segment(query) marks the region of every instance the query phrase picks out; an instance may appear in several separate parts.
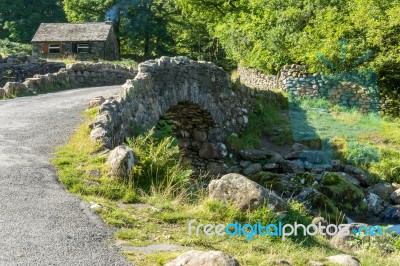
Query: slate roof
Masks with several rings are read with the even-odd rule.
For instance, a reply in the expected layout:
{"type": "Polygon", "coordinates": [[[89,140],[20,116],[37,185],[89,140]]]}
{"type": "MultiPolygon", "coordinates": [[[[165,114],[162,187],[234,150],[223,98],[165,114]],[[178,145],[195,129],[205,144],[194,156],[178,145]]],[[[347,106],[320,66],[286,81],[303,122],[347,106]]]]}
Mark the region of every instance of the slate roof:
{"type": "Polygon", "coordinates": [[[105,41],[107,38],[111,29],[112,23],[98,22],[96,23],[81,23],[77,24],[65,23],[41,23],[37,31],[32,40],[32,42],[53,42],[84,41],[105,41]]]}

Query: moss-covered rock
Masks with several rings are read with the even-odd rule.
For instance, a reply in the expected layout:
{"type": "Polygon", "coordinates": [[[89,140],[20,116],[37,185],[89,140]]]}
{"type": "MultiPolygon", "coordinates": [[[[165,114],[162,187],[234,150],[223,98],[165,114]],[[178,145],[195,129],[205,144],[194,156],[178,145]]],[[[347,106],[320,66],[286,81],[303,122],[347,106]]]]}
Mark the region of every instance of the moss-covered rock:
{"type": "Polygon", "coordinates": [[[320,214],[334,222],[339,222],[343,218],[345,213],[353,213],[361,214],[366,210],[366,206],[363,200],[364,196],[364,192],[361,187],[356,186],[341,176],[336,173],[327,173],[322,174],[319,184],[315,185],[315,180],[313,175],[306,173],[296,176],[295,180],[304,182],[303,190],[296,197],[297,200],[304,202],[314,215],[320,214]]]}
{"type": "Polygon", "coordinates": [[[312,174],[308,172],[304,172],[306,173],[300,173],[296,174],[296,177],[294,178],[294,182],[300,185],[308,187],[313,185],[315,181],[315,176],[312,174]]]}
{"type": "Polygon", "coordinates": [[[320,191],[335,201],[343,204],[350,203],[355,203],[362,200],[364,197],[364,193],[363,189],[351,183],[347,180],[339,175],[335,173],[325,173],[322,178],[321,183],[318,187],[319,192],[320,191]]]}

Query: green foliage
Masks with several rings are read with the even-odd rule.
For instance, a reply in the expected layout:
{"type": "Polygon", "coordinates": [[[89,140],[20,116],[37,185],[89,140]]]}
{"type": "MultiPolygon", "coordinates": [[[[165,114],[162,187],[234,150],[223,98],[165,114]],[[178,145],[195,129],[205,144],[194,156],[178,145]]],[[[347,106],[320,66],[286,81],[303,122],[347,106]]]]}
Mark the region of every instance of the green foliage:
{"type": "Polygon", "coordinates": [[[249,114],[249,122],[244,132],[239,136],[232,135],[227,137],[227,141],[235,150],[254,148],[258,146],[262,135],[271,133],[273,128],[280,124],[284,124],[284,119],[280,115],[280,111],[281,111],[287,108],[287,99],[281,92],[271,91],[266,91],[264,92],[255,92],[256,94],[255,99],[252,105],[252,110],[249,114]]]}
{"type": "Polygon", "coordinates": [[[245,220],[245,214],[242,212],[237,210],[234,206],[222,203],[221,201],[213,199],[208,199],[210,200],[205,200],[202,204],[200,211],[200,215],[205,219],[214,221],[223,222],[230,221],[228,222],[233,222],[237,220],[245,220]]]}
{"type": "Polygon", "coordinates": [[[400,153],[398,150],[394,150],[386,148],[385,148],[381,150],[381,159],[379,162],[373,163],[370,165],[369,169],[378,176],[383,179],[389,182],[395,182],[400,183],[400,153]]]}
{"type": "Polygon", "coordinates": [[[174,144],[175,140],[173,137],[167,137],[160,140],[157,139],[154,134],[154,128],[143,135],[139,135],[133,139],[128,139],[128,144],[134,151],[136,160],[135,165],[135,170],[132,177],[134,184],[148,191],[150,190],[152,186],[159,188],[180,188],[186,184],[192,172],[186,169],[182,162],[179,148],[174,144]]]}
{"type": "Polygon", "coordinates": [[[28,55],[32,53],[31,46],[29,45],[13,42],[6,40],[0,40],[0,55],[5,56],[21,53],[25,53],[28,55]]]}
{"type": "Polygon", "coordinates": [[[322,178],[321,183],[322,185],[327,186],[338,185],[340,183],[341,179],[341,177],[339,175],[335,174],[330,174],[326,175],[322,178]]]}
{"type": "Polygon", "coordinates": [[[398,235],[394,234],[385,233],[385,237],[375,237],[367,236],[364,231],[360,234],[352,235],[348,241],[348,245],[354,249],[363,250],[361,251],[371,252],[371,250],[378,250],[384,254],[394,253],[400,249],[400,238],[398,235]]]}
{"type": "Polygon", "coordinates": [[[0,0],[0,39],[6,39],[17,42],[26,43],[30,42],[40,24],[44,22],[48,23],[53,22],[65,22],[65,16],[62,10],[61,1],[55,0],[30,1],[24,0],[15,0],[11,1],[7,0],[0,0]]]}
{"type": "Polygon", "coordinates": [[[262,0],[246,1],[213,1],[181,0],[180,3],[185,13],[207,22],[207,27],[213,37],[217,37],[220,41],[229,58],[246,66],[254,67],[270,73],[276,73],[284,64],[305,63],[311,67],[310,71],[345,71],[367,67],[375,69],[379,74],[380,84],[384,87],[399,91],[399,76],[395,70],[399,64],[400,60],[398,53],[400,37],[399,32],[400,19],[398,15],[400,11],[400,1],[358,0],[330,0],[326,1],[312,0],[291,0],[287,1],[275,0],[266,1],[262,0]],[[331,67],[327,68],[327,61],[320,58],[329,59],[331,67]],[[343,49],[345,40],[347,44],[343,49]]]}
{"type": "Polygon", "coordinates": [[[175,9],[171,6],[169,1],[162,1],[151,0],[147,1],[132,1],[124,15],[120,19],[120,30],[126,53],[135,54],[147,58],[158,56],[163,54],[168,55],[170,51],[170,47],[174,44],[171,31],[169,31],[168,27],[171,20],[170,15],[174,13],[175,9]]]}
{"type": "Polygon", "coordinates": [[[306,187],[308,187],[312,185],[315,181],[315,180],[314,176],[310,173],[306,172],[307,173],[298,173],[294,179],[295,182],[299,184],[304,185],[306,187]]]}
{"type": "Polygon", "coordinates": [[[360,142],[358,142],[353,141],[348,144],[346,157],[349,163],[351,163],[357,165],[369,165],[373,162],[378,162],[380,159],[380,154],[379,150],[375,147],[371,145],[359,143],[360,142]]]}
{"type": "Polygon", "coordinates": [[[219,39],[210,35],[206,21],[195,16],[182,12],[182,6],[183,2],[176,0],[161,1],[155,0],[146,1],[138,0],[131,1],[123,0],[108,0],[104,1],[96,0],[66,0],[62,3],[69,22],[102,21],[108,16],[111,15],[121,47],[121,53],[127,55],[131,55],[137,59],[141,60],[164,55],[186,55],[193,59],[212,61],[230,69],[234,67],[234,63],[226,58],[225,52],[221,45],[219,39]]]}
{"type": "Polygon", "coordinates": [[[154,133],[154,137],[159,140],[161,140],[168,137],[173,137],[173,145],[175,146],[177,145],[176,134],[172,124],[168,121],[166,120],[160,119],[157,124],[154,133]]]}
{"type": "MultiPolygon", "coordinates": [[[[306,225],[311,224],[311,219],[307,211],[307,210],[303,204],[296,201],[289,201],[289,209],[286,215],[282,220],[282,223],[287,224],[294,224],[294,223],[306,225]]],[[[300,242],[304,244],[305,242],[308,244],[315,242],[314,238],[310,236],[304,236],[304,230],[300,228],[298,231],[298,235],[296,236],[291,236],[290,239],[295,242],[300,242]]]]}
{"type": "Polygon", "coordinates": [[[122,228],[130,228],[134,226],[135,220],[130,214],[126,212],[116,208],[100,208],[99,213],[104,217],[105,217],[106,222],[112,226],[122,228]]]}
{"type": "Polygon", "coordinates": [[[328,217],[337,219],[338,215],[340,216],[339,210],[344,211],[349,211],[358,213],[362,213],[365,209],[363,208],[365,207],[362,201],[364,197],[364,192],[360,187],[356,186],[348,181],[346,179],[335,173],[326,173],[321,180],[321,184],[317,186],[317,190],[322,193],[320,196],[319,208],[322,210],[326,209],[328,217]]]}
{"type": "Polygon", "coordinates": [[[69,22],[74,22],[99,21],[104,21],[106,12],[110,7],[118,1],[115,0],[64,0],[63,5],[64,11],[69,22]]]}
{"type": "Polygon", "coordinates": [[[317,188],[319,190],[336,201],[344,203],[347,202],[353,202],[358,200],[362,200],[364,196],[364,192],[360,187],[356,186],[348,181],[346,179],[335,173],[328,173],[322,178],[321,185],[317,188]]]}

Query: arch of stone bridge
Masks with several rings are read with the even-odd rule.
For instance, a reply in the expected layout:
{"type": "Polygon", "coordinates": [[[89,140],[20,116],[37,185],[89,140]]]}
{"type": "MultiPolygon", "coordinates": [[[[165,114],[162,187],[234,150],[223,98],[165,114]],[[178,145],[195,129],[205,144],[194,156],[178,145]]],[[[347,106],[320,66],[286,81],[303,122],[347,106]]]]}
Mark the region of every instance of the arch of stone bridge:
{"type": "Polygon", "coordinates": [[[161,116],[165,114],[167,110],[183,102],[196,104],[209,112],[215,123],[215,130],[219,132],[220,138],[224,139],[228,134],[233,133],[239,134],[248,121],[243,103],[238,95],[232,88],[228,74],[221,68],[211,63],[190,60],[185,57],[161,57],[160,59],[147,61],[138,65],[139,71],[135,79],[127,81],[118,97],[106,101],[100,108],[99,114],[92,125],[91,139],[102,141],[107,148],[113,148],[122,142],[133,133],[133,128],[149,129],[155,125],[161,116]]]}

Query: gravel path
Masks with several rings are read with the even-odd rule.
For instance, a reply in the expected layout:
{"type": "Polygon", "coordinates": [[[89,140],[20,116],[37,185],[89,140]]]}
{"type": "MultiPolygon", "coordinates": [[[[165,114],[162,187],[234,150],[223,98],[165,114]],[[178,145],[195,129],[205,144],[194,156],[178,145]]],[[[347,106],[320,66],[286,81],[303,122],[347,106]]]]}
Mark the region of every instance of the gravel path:
{"type": "Polygon", "coordinates": [[[112,86],[72,90],[30,97],[24,97],[0,102],[0,261],[1,265],[131,265],[124,257],[119,254],[112,241],[112,230],[103,224],[99,217],[91,212],[86,204],[64,190],[57,177],[54,169],[49,162],[52,153],[55,146],[65,143],[74,130],[82,120],[82,112],[86,107],[89,100],[99,95],[107,97],[118,91],[121,86],[112,86]]]}

